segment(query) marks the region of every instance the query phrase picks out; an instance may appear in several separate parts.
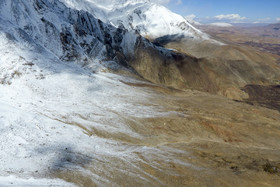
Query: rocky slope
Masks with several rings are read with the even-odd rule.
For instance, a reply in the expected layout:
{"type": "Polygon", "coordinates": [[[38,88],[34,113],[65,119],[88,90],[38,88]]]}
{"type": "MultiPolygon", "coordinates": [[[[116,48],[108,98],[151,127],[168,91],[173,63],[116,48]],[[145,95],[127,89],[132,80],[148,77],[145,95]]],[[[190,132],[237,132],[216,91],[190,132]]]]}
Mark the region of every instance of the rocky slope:
{"type": "Polygon", "coordinates": [[[79,11],[67,8],[65,5],[58,1],[38,0],[29,2],[15,1],[1,1],[1,32],[6,34],[11,41],[27,44],[37,52],[45,50],[61,60],[70,61],[78,61],[83,65],[95,63],[92,61],[105,61],[106,59],[111,60],[115,58],[120,54],[127,57],[133,53],[134,45],[137,36],[122,29],[118,29],[99,20],[92,15],[84,11],[79,11]]]}

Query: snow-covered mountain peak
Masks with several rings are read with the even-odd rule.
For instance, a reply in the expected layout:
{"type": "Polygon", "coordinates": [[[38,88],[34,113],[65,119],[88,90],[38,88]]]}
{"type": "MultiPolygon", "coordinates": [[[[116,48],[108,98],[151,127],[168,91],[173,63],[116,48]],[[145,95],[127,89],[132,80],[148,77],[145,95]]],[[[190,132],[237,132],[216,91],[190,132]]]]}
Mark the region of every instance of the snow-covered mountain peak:
{"type": "Polygon", "coordinates": [[[171,11],[165,7],[161,5],[154,3],[149,0],[91,0],[60,0],[68,6],[74,9],[83,10],[87,11],[94,15],[99,19],[100,19],[104,22],[112,24],[116,27],[123,26],[129,30],[136,31],[142,35],[149,38],[154,39],[165,36],[172,36],[177,35],[184,36],[189,38],[207,40],[208,36],[200,31],[194,27],[183,17],[171,11]]]}

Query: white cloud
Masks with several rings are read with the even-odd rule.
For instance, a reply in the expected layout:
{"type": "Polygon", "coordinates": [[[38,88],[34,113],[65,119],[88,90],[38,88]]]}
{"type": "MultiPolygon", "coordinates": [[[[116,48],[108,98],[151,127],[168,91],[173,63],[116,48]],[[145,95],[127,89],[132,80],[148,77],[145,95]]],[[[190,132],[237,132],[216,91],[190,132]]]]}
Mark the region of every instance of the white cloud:
{"type": "Polygon", "coordinates": [[[280,17],[275,19],[277,20],[275,21],[280,21],[280,17]]]}
{"type": "Polygon", "coordinates": [[[247,17],[242,17],[238,14],[230,14],[224,15],[223,14],[215,16],[216,19],[221,20],[229,20],[236,21],[245,20],[246,18],[247,17]]]}

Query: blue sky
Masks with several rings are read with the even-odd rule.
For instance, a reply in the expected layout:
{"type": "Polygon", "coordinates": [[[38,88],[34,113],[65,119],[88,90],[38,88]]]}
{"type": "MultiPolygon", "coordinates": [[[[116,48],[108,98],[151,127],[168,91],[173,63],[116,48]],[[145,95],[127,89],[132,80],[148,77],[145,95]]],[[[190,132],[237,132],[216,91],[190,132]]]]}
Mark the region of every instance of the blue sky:
{"type": "Polygon", "coordinates": [[[190,17],[197,21],[204,23],[217,22],[223,22],[234,23],[247,22],[252,23],[257,22],[262,23],[269,23],[280,22],[280,0],[153,0],[166,6],[173,11],[184,16],[192,15],[190,17]]]}

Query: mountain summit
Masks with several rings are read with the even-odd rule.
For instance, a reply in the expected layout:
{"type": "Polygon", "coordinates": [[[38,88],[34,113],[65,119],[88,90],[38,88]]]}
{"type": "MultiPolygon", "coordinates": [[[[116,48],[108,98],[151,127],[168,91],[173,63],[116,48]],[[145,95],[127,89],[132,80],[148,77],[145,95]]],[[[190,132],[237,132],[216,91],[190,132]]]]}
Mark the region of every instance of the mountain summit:
{"type": "Polygon", "coordinates": [[[165,36],[173,36],[175,35],[182,36],[194,39],[206,40],[209,39],[207,35],[203,33],[194,27],[183,17],[170,11],[170,10],[161,5],[153,3],[148,0],[120,0],[122,1],[114,0],[91,0],[87,1],[79,0],[62,0],[66,5],[74,9],[84,10],[89,12],[97,17],[106,23],[110,23],[116,27],[123,27],[131,31],[135,31],[148,38],[153,39],[165,36]]]}

